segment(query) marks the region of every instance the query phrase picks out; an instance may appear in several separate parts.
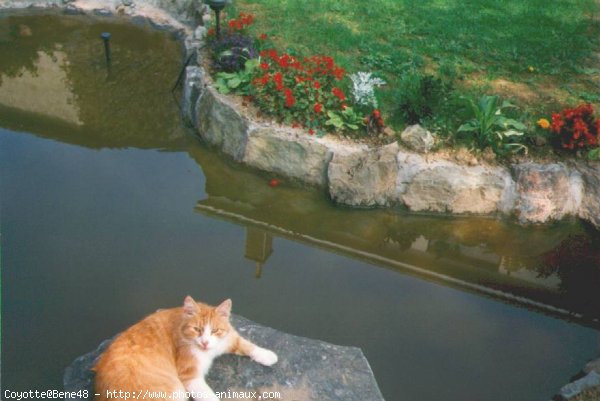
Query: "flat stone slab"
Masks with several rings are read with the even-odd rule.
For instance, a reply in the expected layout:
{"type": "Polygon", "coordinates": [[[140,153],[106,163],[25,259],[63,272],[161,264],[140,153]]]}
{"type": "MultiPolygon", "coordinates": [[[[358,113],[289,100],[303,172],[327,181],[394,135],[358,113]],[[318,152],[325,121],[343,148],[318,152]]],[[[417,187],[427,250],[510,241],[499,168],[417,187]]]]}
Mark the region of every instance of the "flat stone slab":
{"type": "MultiPolygon", "coordinates": [[[[275,351],[279,357],[278,363],[271,367],[265,367],[245,357],[233,355],[224,355],[215,361],[206,380],[216,393],[223,392],[240,392],[242,397],[226,399],[244,401],[257,399],[264,392],[277,392],[281,395],[272,400],[293,401],[384,401],[368,362],[360,349],[355,347],[338,346],[324,342],[291,335],[258,324],[239,316],[232,316],[231,321],[240,334],[257,344],[275,351]],[[247,397],[252,392],[256,392],[256,398],[247,397]]],[[[97,359],[108,346],[112,340],[106,340],[94,351],[79,357],[64,371],[64,386],[66,391],[75,392],[86,389],[93,396],[93,373],[89,370],[97,359]]],[[[70,400],[86,400],[91,398],[74,398],[70,400]]]]}

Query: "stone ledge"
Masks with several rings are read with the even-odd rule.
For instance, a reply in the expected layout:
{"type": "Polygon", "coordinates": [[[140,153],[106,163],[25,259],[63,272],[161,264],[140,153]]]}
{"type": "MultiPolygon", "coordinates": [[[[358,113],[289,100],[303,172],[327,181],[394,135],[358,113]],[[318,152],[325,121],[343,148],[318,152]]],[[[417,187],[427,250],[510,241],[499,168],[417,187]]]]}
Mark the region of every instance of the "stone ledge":
{"type": "MultiPolygon", "coordinates": [[[[196,106],[197,122],[195,127],[201,137],[216,145],[239,161],[262,170],[275,173],[327,189],[332,200],[340,204],[365,207],[402,205],[410,210],[458,214],[517,216],[520,223],[545,223],[571,216],[582,218],[600,228],[600,163],[554,163],[546,165],[532,162],[513,165],[508,167],[495,165],[469,165],[431,155],[424,155],[402,149],[396,143],[373,148],[361,143],[348,143],[333,137],[315,138],[300,130],[255,121],[246,116],[236,103],[210,89],[210,102],[199,99],[196,106]],[[227,122],[222,118],[223,114],[232,116],[227,122]],[[214,131],[219,132],[218,139],[214,138],[214,131]],[[227,137],[236,145],[231,146],[227,137]]],[[[202,85],[210,88],[211,83],[208,78],[202,85]]]]}
{"type": "Polygon", "coordinates": [[[561,388],[559,392],[553,399],[555,401],[596,401],[600,400],[600,357],[587,363],[586,365],[578,375],[577,378],[561,388]]]}
{"type": "Polygon", "coordinates": [[[254,125],[248,132],[248,138],[243,160],[246,164],[262,170],[273,172],[319,186],[325,186],[327,181],[327,166],[332,157],[332,151],[325,145],[317,141],[312,141],[308,138],[290,130],[286,131],[263,125],[254,125]]]}
{"type": "MultiPolygon", "coordinates": [[[[264,367],[246,357],[226,355],[216,359],[206,380],[215,392],[235,391],[240,392],[247,391],[265,392],[276,391],[282,394],[280,400],[317,401],[384,401],[368,362],[359,348],[340,346],[283,333],[271,328],[265,327],[239,316],[232,316],[231,322],[241,335],[260,345],[275,351],[279,357],[278,363],[271,367],[264,367]]],[[[86,390],[93,394],[93,374],[90,369],[98,358],[110,344],[111,340],[105,340],[96,350],[77,358],[65,371],[63,380],[65,390],[71,392],[86,390]]],[[[74,398],[70,400],[85,400],[85,398],[74,398]]],[[[247,397],[238,401],[248,401],[247,397]]]]}

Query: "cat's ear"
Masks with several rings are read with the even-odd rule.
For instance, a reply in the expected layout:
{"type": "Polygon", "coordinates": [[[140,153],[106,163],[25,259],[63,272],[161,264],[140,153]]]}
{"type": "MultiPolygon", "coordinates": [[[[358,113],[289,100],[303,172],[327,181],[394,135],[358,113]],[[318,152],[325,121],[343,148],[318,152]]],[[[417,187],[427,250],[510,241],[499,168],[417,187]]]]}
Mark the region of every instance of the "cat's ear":
{"type": "Polygon", "coordinates": [[[227,299],[224,301],[219,305],[215,309],[218,314],[223,317],[228,318],[230,317],[232,307],[232,303],[231,299],[227,299]]]}
{"type": "Polygon", "coordinates": [[[183,311],[185,315],[192,316],[197,313],[198,309],[198,306],[192,297],[188,295],[184,300],[183,309],[183,311]]]}

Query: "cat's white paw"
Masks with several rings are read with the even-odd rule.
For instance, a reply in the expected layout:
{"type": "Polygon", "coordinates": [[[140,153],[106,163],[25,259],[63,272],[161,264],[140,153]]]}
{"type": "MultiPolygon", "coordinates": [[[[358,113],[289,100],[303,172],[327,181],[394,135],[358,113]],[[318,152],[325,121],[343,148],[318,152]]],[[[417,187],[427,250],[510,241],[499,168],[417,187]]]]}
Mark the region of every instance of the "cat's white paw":
{"type": "Polygon", "coordinates": [[[278,361],[278,357],[274,352],[263,348],[257,347],[250,356],[255,361],[261,364],[266,366],[270,366],[274,364],[278,361]]]}

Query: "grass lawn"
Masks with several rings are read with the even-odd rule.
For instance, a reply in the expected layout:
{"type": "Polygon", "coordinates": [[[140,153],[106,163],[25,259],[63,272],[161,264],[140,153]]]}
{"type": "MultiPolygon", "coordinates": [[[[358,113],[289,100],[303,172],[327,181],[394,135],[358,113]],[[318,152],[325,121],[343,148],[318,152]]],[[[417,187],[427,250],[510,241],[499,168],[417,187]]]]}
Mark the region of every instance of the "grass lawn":
{"type": "Polygon", "coordinates": [[[556,111],[563,106],[577,104],[583,101],[592,102],[600,112],[600,2],[595,0],[355,0],[235,0],[229,11],[231,16],[240,11],[254,14],[256,18],[251,30],[255,34],[266,33],[280,50],[290,49],[303,55],[326,54],[331,56],[349,72],[366,71],[378,72],[390,84],[381,93],[383,113],[394,126],[403,125],[394,109],[393,91],[402,75],[413,67],[427,73],[442,74],[452,78],[460,92],[477,95],[483,93],[498,94],[513,101],[534,118],[556,111]]]}

